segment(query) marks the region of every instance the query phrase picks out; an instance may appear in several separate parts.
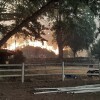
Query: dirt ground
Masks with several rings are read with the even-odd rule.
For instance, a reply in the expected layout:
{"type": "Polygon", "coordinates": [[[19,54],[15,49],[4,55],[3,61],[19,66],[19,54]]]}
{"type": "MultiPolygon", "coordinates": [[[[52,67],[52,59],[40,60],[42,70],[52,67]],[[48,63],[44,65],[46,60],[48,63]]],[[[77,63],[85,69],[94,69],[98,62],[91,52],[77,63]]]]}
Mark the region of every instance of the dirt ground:
{"type": "Polygon", "coordinates": [[[88,93],[80,94],[76,94],[58,93],[42,94],[34,94],[33,91],[34,93],[34,88],[43,87],[62,87],[75,86],[82,85],[95,84],[99,84],[100,82],[100,80],[97,78],[90,78],[84,77],[76,79],[64,79],[66,80],[62,82],[61,77],[58,76],[54,77],[48,76],[46,77],[42,76],[40,77],[33,77],[25,79],[25,81],[22,85],[20,78],[14,78],[0,79],[0,100],[100,100],[100,92],[96,93],[88,93]]]}

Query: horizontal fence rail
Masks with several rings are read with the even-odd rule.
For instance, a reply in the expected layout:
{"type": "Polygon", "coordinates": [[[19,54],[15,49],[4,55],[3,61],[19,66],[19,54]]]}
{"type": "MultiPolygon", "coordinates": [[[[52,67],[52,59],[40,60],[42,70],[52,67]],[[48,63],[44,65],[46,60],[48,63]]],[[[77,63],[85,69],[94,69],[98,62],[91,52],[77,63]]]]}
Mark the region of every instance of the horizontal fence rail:
{"type": "Polygon", "coordinates": [[[86,76],[87,75],[95,75],[93,76],[97,75],[96,76],[98,75],[100,78],[100,65],[99,63],[97,64],[92,64],[88,63],[90,64],[86,63],[88,64],[74,63],[67,63],[61,62],[63,63],[42,63],[34,64],[36,63],[32,64],[23,64],[25,63],[21,64],[0,64],[0,77],[21,77],[22,84],[24,81],[26,76],[34,76],[49,75],[60,75],[62,76],[62,80],[63,82],[66,77],[66,75],[80,75],[84,74],[84,73],[76,73],[80,71],[81,72],[81,70],[85,72],[86,76]],[[98,70],[99,72],[99,73],[89,73],[87,74],[86,72],[89,70],[98,70]]]}

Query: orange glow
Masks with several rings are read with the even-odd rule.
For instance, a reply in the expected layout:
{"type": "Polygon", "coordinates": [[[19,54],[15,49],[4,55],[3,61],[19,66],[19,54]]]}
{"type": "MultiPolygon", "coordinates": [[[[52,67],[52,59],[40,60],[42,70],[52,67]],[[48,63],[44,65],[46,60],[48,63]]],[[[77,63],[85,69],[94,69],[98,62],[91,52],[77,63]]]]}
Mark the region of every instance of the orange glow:
{"type": "Polygon", "coordinates": [[[46,49],[53,52],[57,55],[58,55],[58,48],[56,49],[53,48],[53,46],[49,46],[46,41],[45,43],[44,41],[43,45],[42,42],[38,41],[34,41],[34,42],[30,40],[27,40],[27,44],[25,40],[23,43],[21,43],[17,42],[13,43],[8,46],[7,45],[7,49],[12,50],[14,50],[18,48],[22,48],[28,45],[30,46],[39,47],[46,49]]]}
{"type": "Polygon", "coordinates": [[[6,48],[10,50],[15,50],[19,45],[19,43],[15,43],[17,44],[13,43],[8,47],[6,48]]]}

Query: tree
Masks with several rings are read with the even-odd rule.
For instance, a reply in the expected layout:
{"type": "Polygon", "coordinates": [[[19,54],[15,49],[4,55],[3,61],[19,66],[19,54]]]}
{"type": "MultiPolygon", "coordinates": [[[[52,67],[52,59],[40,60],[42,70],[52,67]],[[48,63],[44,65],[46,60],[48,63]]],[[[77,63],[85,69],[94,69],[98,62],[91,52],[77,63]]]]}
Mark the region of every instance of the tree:
{"type": "MultiPolygon", "coordinates": [[[[49,2],[47,2],[48,3],[41,7],[41,6],[40,6],[39,10],[36,11],[29,16],[28,16],[24,19],[15,27],[13,29],[6,33],[3,38],[0,40],[0,48],[12,35],[14,35],[15,33],[22,31],[22,28],[25,27],[25,26],[29,28],[29,23],[32,21],[32,22],[36,22],[37,19],[42,13],[45,12],[54,2],[58,0],[50,0],[49,2]]],[[[34,32],[34,35],[36,38],[39,38],[43,40],[39,33],[35,30],[34,27],[31,28],[33,33],[34,32]]],[[[30,35],[33,35],[33,34],[30,34],[30,35]]],[[[41,4],[40,5],[41,5],[41,4]]]]}
{"type": "Polygon", "coordinates": [[[94,33],[96,29],[96,25],[94,21],[93,22],[94,18],[94,16],[89,10],[88,12],[88,8],[84,9],[87,11],[83,13],[85,14],[84,15],[82,14],[81,13],[81,17],[76,16],[70,19],[69,25],[67,25],[68,28],[67,29],[64,38],[65,36],[65,45],[71,46],[70,47],[72,50],[74,54],[74,58],[76,53],[76,52],[80,50],[87,49],[89,48],[87,47],[89,47],[92,42],[93,44],[94,38],[94,33]]]}
{"type": "Polygon", "coordinates": [[[90,43],[92,43],[94,39],[94,34],[95,28],[96,30],[95,24],[93,20],[94,20],[94,15],[91,11],[87,5],[87,2],[82,2],[78,0],[76,1],[71,0],[69,1],[70,0],[67,0],[60,2],[60,5],[58,5],[58,13],[56,12],[58,16],[57,17],[54,25],[53,28],[55,31],[55,35],[57,42],[59,50],[59,58],[63,59],[63,49],[65,45],[70,46],[74,53],[74,58],[76,53],[79,50],[83,49],[87,49],[89,47],[90,43]]]}
{"type": "MultiPolygon", "coordinates": [[[[30,21],[32,22],[36,21],[36,20],[40,15],[48,10],[48,8],[52,8],[55,6],[51,6],[55,3],[56,4],[58,5],[59,4],[54,2],[58,2],[59,1],[60,7],[57,6],[56,9],[58,9],[59,14],[58,12],[59,16],[60,14],[59,18],[62,19],[62,15],[63,16],[63,18],[66,13],[68,17],[71,13],[70,12],[72,12],[72,14],[76,15],[77,13],[78,7],[80,4],[80,2],[83,6],[83,3],[87,5],[92,9],[94,7],[92,7],[93,5],[92,4],[98,5],[93,2],[95,2],[98,0],[74,0],[76,1],[71,0],[50,0],[49,3],[48,1],[46,5],[42,6],[41,7],[43,0],[40,0],[42,1],[40,2],[39,0],[40,7],[39,5],[39,9],[34,12],[33,13],[30,17],[27,16],[26,18],[17,25],[15,25],[17,26],[5,34],[4,36],[0,41],[0,46],[1,46],[14,34],[22,30],[22,26],[23,27],[25,26],[29,28],[29,25],[28,25],[30,21]],[[64,15],[65,10],[66,12],[64,15]],[[63,10],[63,14],[62,12],[63,10]],[[62,10],[59,10],[60,9],[62,10]]],[[[57,35],[59,41],[60,41],[60,38],[62,41],[61,37],[62,39],[62,35],[60,33],[62,33],[62,29],[60,26],[60,28],[58,27],[59,30],[57,30],[57,34],[59,33],[59,36],[57,35]]],[[[35,36],[41,38],[41,37],[36,31],[33,26],[32,28],[32,32],[34,32],[35,36]]],[[[59,47],[61,48],[60,51],[62,48],[62,46],[60,45],[59,47]]],[[[31,2],[35,2],[36,3],[35,1],[30,0],[31,2]]],[[[60,43],[58,44],[62,44],[62,42],[58,42],[60,43]]],[[[62,53],[58,53],[61,55],[62,55],[62,53]]],[[[59,23],[61,20],[59,20],[58,22],[59,23]]],[[[9,0],[11,1],[13,0],[9,0]]]]}
{"type": "MultiPolygon", "coordinates": [[[[0,21],[2,21],[2,17],[4,16],[1,15],[4,11],[5,13],[5,2],[4,1],[0,1],[0,17],[0,21]]],[[[0,25],[0,34],[3,35],[2,33],[4,33],[4,35],[7,29],[7,27],[6,27],[1,24],[0,25]]]]}
{"type": "Polygon", "coordinates": [[[98,43],[93,44],[91,48],[91,54],[96,58],[100,60],[100,39],[96,42],[98,43]]]}
{"type": "Polygon", "coordinates": [[[92,12],[94,13],[96,19],[97,17],[98,19],[99,26],[97,27],[97,31],[95,35],[95,39],[96,38],[99,36],[100,32],[100,0],[84,0],[89,7],[92,12]]]}

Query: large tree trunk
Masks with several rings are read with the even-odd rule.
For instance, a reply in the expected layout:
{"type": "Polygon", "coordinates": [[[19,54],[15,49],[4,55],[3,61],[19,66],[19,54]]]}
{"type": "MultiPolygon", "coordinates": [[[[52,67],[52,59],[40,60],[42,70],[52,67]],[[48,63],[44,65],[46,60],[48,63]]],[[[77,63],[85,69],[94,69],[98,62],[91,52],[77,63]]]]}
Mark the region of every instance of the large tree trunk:
{"type": "Polygon", "coordinates": [[[62,38],[63,40],[62,35],[63,31],[62,33],[62,27],[60,25],[61,20],[62,22],[61,16],[62,18],[62,14],[60,12],[61,8],[60,10],[61,2],[59,2],[58,12],[57,15],[57,19],[56,20],[58,25],[56,26],[58,26],[56,30],[56,34],[57,38],[56,36],[58,46],[59,54],[58,56],[60,61],[62,62],[63,60],[63,41],[62,38]]]}
{"type": "Polygon", "coordinates": [[[28,17],[24,20],[17,26],[11,31],[6,34],[0,41],[0,47],[5,43],[6,43],[9,38],[16,33],[22,29],[22,27],[26,26],[28,23],[28,22],[36,20],[39,15],[40,15],[47,10],[48,10],[48,8],[56,1],[60,1],[58,0],[51,0],[44,6],[40,8],[42,9],[40,9],[34,13],[29,17],[28,17]]]}
{"type": "Polygon", "coordinates": [[[59,58],[62,62],[63,58],[63,47],[61,43],[58,44],[59,54],[59,58]]]}
{"type": "Polygon", "coordinates": [[[75,57],[76,53],[77,52],[73,52],[73,56],[75,59],[76,55],[75,57]]]}
{"type": "Polygon", "coordinates": [[[72,50],[73,52],[73,57],[75,58],[76,57],[76,53],[77,51],[76,50],[72,50]]]}
{"type": "Polygon", "coordinates": [[[59,53],[59,54],[58,56],[61,62],[63,59],[63,48],[62,37],[62,33],[58,28],[58,32],[56,33],[57,35],[57,41],[59,53]]]}

